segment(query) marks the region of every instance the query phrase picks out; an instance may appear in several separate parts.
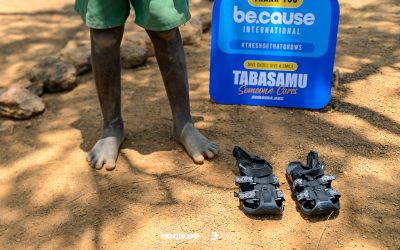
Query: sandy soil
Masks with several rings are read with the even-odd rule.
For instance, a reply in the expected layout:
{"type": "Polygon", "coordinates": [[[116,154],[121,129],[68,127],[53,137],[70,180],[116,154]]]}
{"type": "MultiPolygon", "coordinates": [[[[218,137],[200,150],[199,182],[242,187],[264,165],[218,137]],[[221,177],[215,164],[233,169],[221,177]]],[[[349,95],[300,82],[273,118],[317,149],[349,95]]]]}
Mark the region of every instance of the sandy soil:
{"type": "MultiPolygon", "coordinates": [[[[208,93],[210,34],[206,32],[201,46],[186,47],[191,86],[192,109],[197,125],[203,133],[220,144],[221,156],[200,166],[194,165],[179,145],[171,139],[171,118],[167,100],[154,58],[149,58],[148,67],[123,71],[123,110],[128,134],[118,161],[117,169],[112,172],[91,170],[85,160],[86,153],[99,137],[101,118],[91,73],[79,78],[79,86],[71,92],[43,96],[48,107],[44,114],[27,121],[0,120],[0,249],[7,249],[245,249],[316,249],[320,240],[319,249],[400,249],[400,173],[400,45],[400,7],[398,0],[366,1],[340,0],[342,10],[336,67],[341,71],[341,86],[334,90],[332,102],[323,111],[313,111],[262,107],[222,106],[211,103],[208,93]],[[266,158],[272,163],[279,178],[286,198],[286,208],[282,217],[260,216],[247,216],[238,209],[238,201],[233,197],[235,168],[231,151],[234,145],[239,145],[250,152],[266,158]],[[341,213],[327,220],[327,215],[310,219],[302,216],[297,209],[284,175],[286,164],[292,160],[303,160],[310,149],[316,149],[327,166],[328,172],[338,177],[334,185],[343,194],[341,213]],[[200,238],[192,240],[170,240],[162,238],[162,233],[197,233],[200,238]],[[211,240],[212,231],[218,234],[218,240],[211,240]]],[[[41,56],[57,53],[70,39],[87,38],[88,33],[72,9],[72,0],[48,1],[43,0],[13,1],[0,0],[0,62],[1,86],[6,86],[22,78],[25,71],[41,56]]],[[[193,11],[211,6],[199,1],[192,1],[193,11]]],[[[131,19],[127,30],[134,28],[131,19]]]]}

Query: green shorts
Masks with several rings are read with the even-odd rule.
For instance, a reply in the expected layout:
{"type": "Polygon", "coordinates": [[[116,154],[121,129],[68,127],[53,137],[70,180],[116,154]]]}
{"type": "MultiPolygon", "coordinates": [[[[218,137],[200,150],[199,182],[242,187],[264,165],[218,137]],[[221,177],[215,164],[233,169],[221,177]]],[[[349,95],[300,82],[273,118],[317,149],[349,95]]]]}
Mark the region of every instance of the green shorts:
{"type": "Polygon", "coordinates": [[[140,26],[146,29],[156,31],[163,31],[175,28],[185,23],[190,19],[189,4],[189,0],[75,0],[75,9],[80,15],[87,26],[91,28],[100,29],[110,28],[120,26],[124,24],[129,15],[131,6],[134,8],[136,16],[135,22],[140,26]]]}

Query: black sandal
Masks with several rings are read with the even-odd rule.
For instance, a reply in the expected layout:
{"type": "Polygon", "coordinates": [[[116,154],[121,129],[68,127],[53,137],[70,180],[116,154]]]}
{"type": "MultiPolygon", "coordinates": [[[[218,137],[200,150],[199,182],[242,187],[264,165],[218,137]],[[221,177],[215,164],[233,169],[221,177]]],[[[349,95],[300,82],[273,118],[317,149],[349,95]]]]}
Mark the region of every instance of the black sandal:
{"type": "Polygon", "coordinates": [[[257,215],[260,214],[282,214],[284,208],[283,205],[284,198],[281,190],[277,189],[279,186],[279,182],[277,178],[273,173],[272,166],[267,161],[256,156],[252,156],[248,154],[238,146],[234,146],[233,154],[237,161],[237,166],[241,175],[236,178],[236,184],[239,185],[239,192],[235,192],[235,196],[239,198],[241,206],[245,213],[257,215]]]}
{"type": "Polygon", "coordinates": [[[319,162],[318,157],[318,152],[310,151],[307,157],[307,165],[305,166],[299,161],[289,163],[286,172],[286,176],[291,184],[291,188],[295,195],[300,208],[303,213],[307,215],[311,215],[324,214],[340,210],[340,193],[331,186],[331,182],[337,178],[332,175],[324,175],[324,164],[319,162]]]}

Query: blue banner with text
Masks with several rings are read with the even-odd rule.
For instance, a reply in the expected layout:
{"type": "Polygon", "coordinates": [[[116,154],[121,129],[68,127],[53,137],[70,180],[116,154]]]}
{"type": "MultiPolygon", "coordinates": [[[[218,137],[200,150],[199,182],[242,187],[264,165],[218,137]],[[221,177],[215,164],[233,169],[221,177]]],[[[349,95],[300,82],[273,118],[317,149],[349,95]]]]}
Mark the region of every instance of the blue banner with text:
{"type": "Polygon", "coordinates": [[[225,104],[237,104],[318,109],[327,105],[330,99],[339,19],[339,5],[337,0],[215,0],[213,9],[210,84],[210,96],[216,103],[225,104]]]}

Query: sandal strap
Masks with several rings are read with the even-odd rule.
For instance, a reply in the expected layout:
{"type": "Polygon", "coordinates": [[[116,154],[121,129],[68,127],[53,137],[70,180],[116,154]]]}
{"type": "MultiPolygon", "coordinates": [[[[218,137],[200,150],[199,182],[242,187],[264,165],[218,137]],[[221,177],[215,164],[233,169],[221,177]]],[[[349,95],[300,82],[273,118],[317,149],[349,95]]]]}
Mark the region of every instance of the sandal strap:
{"type": "Polygon", "coordinates": [[[244,200],[247,202],[257,201],[261,199],[261,195],[265,201],[271,200],[280,201],[284,200],[284,195],[282,191],[278,189],[274,189],[270,186],[266,185],[261,185],[261,190],[257,189],[255,189],[251,191],[241,192],[234,192],[234,196],[238,198],[243,201],[244,200]]]}
{"type": "Polygon", "coordinates": [[[323,175],[324,175],[324,165],[322,164],[320,164],[315,167],[311,169],[307,170],[301,169],[296,173],[294,173],[294,177],[297,178],[303,178],[309,180],[313,180],[323,175]]]}
{"type": "Polygon", "coordinates": [[[330,185],[332,181],[336,179],[336,177],[332,175],[324,175],[314,180],[308,180],[300,178],[298,178],[294,180],[292,185],[292,189],[295,189],[309,187],[317,187],[322,185],[325,186],[330,185]]]}
{"type": "Polygon", "coordinates": [[[293,170],[292,174],[291,172],[293,179],[302,178],[309,180],[313,180],[316,179],[321,176],[324,175],[324,170],[325,166],[324,166],[323,162],[319,162],[318,157],[318,153],[314,151],[310,151],[308,155],[307,156],[307,165],[305,166],[303,165],[293,170]]]}
{"type": "Polygon", "coordinates": [[[317,190],[310,188],[306,188],[305,190],[301,192],[296,195],[297,200],[301,203],[305,201],[322,200],[320,201],[329,200],[335,198],[340,198],[341,196],[339,192],[335,189],[333,188],[315,189],[317,190]]]}
{"type": "Polygon", "coordinates": [[[241,200],[255,199],[259,199],[260,197],[260,195],[258,193],[259,190],[251,190],[253,191],[240,192],[236,192],[234,193],[236,197],[237,197],[241,200]]]}
{"type": "Polygon", "coordinates": [[[260,184],[271,184],[275,186],[276,186],[280,183],[279,182],[276,176],[272,174],[261,178],[257,177],[245,176],[237,176],[235,180],[236,184],[249,184],[253,185],[260,184]]]}
{"type": "Polygon", "coordinates": [[[238,184],[243,184],[247,183],[249,184],[254,183],[254,178],[249,176],[236,176],[235,179],[235,183],[238,184]]]}
{"type": "Polygon", "coordinates": [[[237,165],[240,171],[246,175],[246,176],[261,177],[266,176],[272,174],[272,166],[265,160],[257,156],[250,155],[244,151],[244,150],[237,146],[235,146],[233,152],[232,152],[237,161],[237,165]]]}
{"type": "Polygon", "coordinates": [[[310,170],[311,169],[318,165],[319,163],[318,157],[318,153],[314,151],[310,151],[307,156],[307,166],[310,170]]]}
{"type": "Polygon", "coordinates": [[[266,176],[272,174],[272,168],[269,164],[269,163],[264,160],[262,164],[260,163],[254,163],[246,161],[240,161],[239,159],[238,164],[238,166],[241,172],[243,172],[246,176],[261,177],[266,176]]]}

